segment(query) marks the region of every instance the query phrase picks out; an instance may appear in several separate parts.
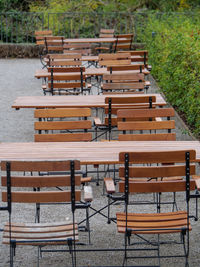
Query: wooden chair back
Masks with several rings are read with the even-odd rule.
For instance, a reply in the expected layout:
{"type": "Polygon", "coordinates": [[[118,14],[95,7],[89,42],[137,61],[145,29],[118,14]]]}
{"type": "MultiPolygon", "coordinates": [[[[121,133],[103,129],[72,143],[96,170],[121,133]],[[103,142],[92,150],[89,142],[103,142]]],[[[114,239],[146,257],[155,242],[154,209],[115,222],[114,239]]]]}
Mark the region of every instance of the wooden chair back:
{"type": "Polygon", "coordinates": [[[48,36],[50,37],[45,37],[44,40],[46,51],[48,54],[53,53],[63,53],[64,37],[62,36],[48,36]]]}
{"type": "Polygon", "coordinates": [[[69,44],[64,44],[63,48],[63,52],[66,54],[72,54],[77,53],[82,55],[83,56],[91,55],[92,53],[92,45],[89,43],[71,43],[69,44]]]}
{"type": "Polygon", "coordinates": [[[123,54],[115,53],[117,54],[112,53],[110,54],[99,54],[98,59],[99,65],[100,67],[107,66],[108,66],[131,65],[131,57],[129,53],[123,54]]]}
{"type": "Polygon", "coordinates": [[[39,45],[44,45],[45,41],[44,43],[44,38],[47,36],[52,36],[52,31],[50,30],[44,30],[40,31],[35,31],[36,44],[39,45]]]}
{"type": "Polygon", "coordinates": [[[145,85],[145,83],[144,82],[126,83],[120,82],[116,82],[118,83],[103,83],[101,89],[103,94],[117,93],[120,94],[125,93],[129,94],[134,93],[144,93],[145,85]]]}
{"type": "MultiPolygon", "coordinates": [[[[67,172],[71,171],[71,161],[10,161],[9,163],[11,182],[12,188],[14,188],[11,193],[11,201],[17,203],[52,203],[71,202],[71,190],[67,189],[67,187],[71,187],[71,175],[48,175],[48,172],[67,172]],[[58,190],[52,190],[57,186],[62,186],[66,188],[62,191],[58,190]],[[37,174],[44,171],[47,175],[41,176],[37,174]],[[33,191],[33,188],[40,188],[40,192],[39,190],[33,191]],[[28,175],[29,172],[33,175],[28,175]],[[51,189],[47,191],[46,188],[51,189]],[[45,191],[43,190],[45,187],[45,191]]],[[[1,184],[4,189],[7,185],[7,180],[6,173],[8,166],[7,162],[3,161],[1,164],[1,172],[3,173],[1,177],[1,184]]],[[[76,187],[81,185],[81,179],[80,175],[74,175],[73,179],[76,187]]],[[[81,192],[80,188],[74,191],[76,201],[81,201],[81,192]]],[[[74,170],[80,170],[80,162],[76,160],[73,161],[74,165],[74,170]]],[[[2,196],[2,201],[7,203],[7,193],[3,189],[2,196]]]]}
{"type": "Polygon", "coordinates": [[[34,137],[36,142],[66,142],[87,141],[92,141],[92,133],[87,131],[92,128],[92,122],[87,118],[91,116],[91,110],[88,108],[57,108],[53,109],[36,109],[33,116],[39,120],[34,124],[34,127],[37,132],[34,137]]]}
{"type": "Polygon", "coordinates": [[[155,96],[136,96],[136,95],[133,97],[119,97],[115,96],[111,97],[107,97],[105,98],[105,102],[106,106],[104,111],[105,115],[107,115],[105,118],[105,123],[108,127],[109,134],[109,138],[110,140],[112,128],[117,126],[117,117],[116,117],[118,109],[122,109],[126,110],[132,108],[142,108],[146,107],[147,108],[151,108],[155,107],[154,102],[155,104],[156,98],[155,96]]]}
{"type": "MultiPolygon", "coordinates": [[[[124,165],[119,168],[119,176],[121,180],[119,183],[119,192],[124,193],[124,187],[126,182],[129,189],[129,193],[148,193],[171,192],[186,191],[186,179],[179,179],[174,180],[173,177],[182,177],[186,175],[186,168],[185,164],[186,158],[186,152],[188,152],[190,156],[190,162],[194,162],[196,159],[196,151],[192,150],[188,151],[184,150],[180,151],[176,151],[171,151],[153,152],[121,152],[119,155],[119,162],[124,163],[124,165]]],[[[189,175],[195,175],[195,164],[191,164],[189,170],[189,175]]],[[[194,180],[191,180],[190,185],[190,190],[195,190],[195,184],[194,180]]]]}
{"type": "Polygon", "coordinates": [[[136,51],[138,50],[134,51],[132,50],[130,51],[117,51],[120,53],[127,53],[127,52],[131,54],[131,62],[136,63],[141,62],[147,69],[148,65],[148,51],[146,50],[140,50],[136,51]]]}
{"type": "Polygon", "coordinates": [[[50,54],[47,56],[48,60],[48,65],[49,67],[60,66],[81,66],[82,64],[82,55],[80,54],[50,54]]]}
{"type": "Polygon", "coordinates": [[[154,141],[168,140],[173,141],[176,139],[176,134],[171,132],[172,129],[175,129],[175,121],[170,119],[170,117],[174,116],[174,108],[165,108],[161,109],[157,108],[155,109],[126,109],[126,111],[122,110],[117,110],[117,126],[119,131],[123,131],[123,133],[118,136],[119,141],[145,141],[149,140],[154,141]],[[167,120],[162,120],[163,117],[167,118],[167,120]],[[139,134],[135,133],[140,130],[139,134]],[[127,134],[127,131],[132,133],[127,134]],[[167,129],[167,133],[162,131],[166,131],[167,129]],[[156,119],[159,118],[159,120],[156,119]],[[148,133],[145,132],[148,131],[148,133]]]}
{"type": "Polygon", "coordinates": [[[100,32],[99,37],[102,38],[110,38],[114,37],[114,31],[116,30],[112,29],[100,29],[100,32]]]}
{"type": "Polygon", "coordinates": [[[49,67],[47,71],[51,73],[51,77],[48,81],[48,87],[47,92],[49,92],[53,95],[58,94],[81,94],[86,86],[85,77],[84,71],[85,73],[85,67],[49,67]]]}
{"type": "Polygon", "coordinates": [[[107,65],[107,69],[110,73],[111,74],[116,71],[137,71],[138,73],[142,73],[144,69],[144,64],[136,64],[132,65],[112,65],[114,66],[110,65],[107,65]]]}
{"type": "Polygon", "coordinates": [[[117,39],[115,43],[114,52],[122,50],[131,50],[133,38],[133,34],[117,34],[119,35],[115,35],[115,36],[117,39]]]}

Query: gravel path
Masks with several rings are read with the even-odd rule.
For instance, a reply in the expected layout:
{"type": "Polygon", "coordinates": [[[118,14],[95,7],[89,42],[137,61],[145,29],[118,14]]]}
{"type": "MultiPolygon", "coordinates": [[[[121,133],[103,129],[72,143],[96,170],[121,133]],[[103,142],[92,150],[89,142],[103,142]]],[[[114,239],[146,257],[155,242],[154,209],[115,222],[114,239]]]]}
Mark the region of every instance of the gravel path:
{"type": "MultiPolygon", "coordinates": [[[[42,67],[38,59],[1,59],[0,64],[0,119],[1,123],[0,134],[0,140],[3,142],[18,142],[33,141],[33,109],[22,109],[18,111],[11,108],[12,103],[17,96],[36,95],[42,95],[41,86],[41,80],[34,79],[34,73],[36,69],[42,67]]],[[[92,240],[92,247],[118,247],[119,243],[123,247],[123,239],[122,235],[117,233],[116,225],[112,223],[108,225],[105,218],[99,215],[91,218],[92,240]]],[[[87,253],[78,253],[78,264],[86,266],[99,265],[97,266],[113,265],[118,265],[122,264],[123,256],[121,252],[110,253],[106,252],[100,253],[87,253]]],[[[200,230],[200,223],[191,219],[193,229],[190,238],[190,266],[195,267],[200,266],[200,240],[199,236],[200,230]]],[[[15,259],[15,267],[37,266],[37,252],[36,248],[26,248],[22,247],[17,249],[17,253],[15,259]]],[[[42,256],[40,267],[49,266],[56,267],[71,266],[71,260],[68,253],[47,253],[42,256]]],[[[18,221],[24,220],[24,216],[30,222],[34,222],[34,206],[26,205],[17,205],[13,209],[13,218],[18,221]]],[[[42,220],[51,217],[55,220],[59,218],[64,220],[68,215],[68,208],[61,206],[55,206],[49,209],[42,207],[42,220]]],[[[99,187],[92,183],[95,199],[92,205],[98,208],[107,203],[106,196],[102,196],[102,182],[99,187]]],[[[182,121],[176,116],[177,140],[191,140],[193,139],[188,133],[182,121]]],[[[2,245],[0,240],[0,267],[5,267],[9,266],[9,250],[8,246],[2,245]]],[[[161,266],[166,267],[172,266],[181,267],[185,265],[183,259],[174,259],[172,260],[164,259],[161,266]]],[[[8,219],[7,212],[1,212],[0,228],[2,228],[4,224],[8,219]]],[[[150,77],[152,86],[148,92],[155,92],[159,91],[154,80],[150,77]]],[[[118,211],[122,209],[122,205],[119,204],[112,207],[113,216],[118,211]]],[[[177,199],[180,208],[183,205],[184,195],[178,194],[177,199]]],[[[132,265],[143,264],[149,265],[150,261],[144,262],[137,259],[132,265]]],[[[169,245],[161,250],[165,252],[174,251],[172,247],[169,245]]],[[[87,233],[80,233],[81,240],[87,240],[87,233]]],[[[77,210],[77,221],[84,215],[77,210]]],[[[134,206],[135,211],[141,211],[141,206],[134,206]]],[[[195,205],[192,200],[191,211],[194,212],[195,205]]],[[[148,207],[145,211],[149,211],[153,207],[148,207]]],[[[156,264],[153,260],[150,265],[156,264]]],[[[141,199],[141,196],[136,197],[141,199]]],[[[146,196],[150,198],[153,196],[146,196]]]]}

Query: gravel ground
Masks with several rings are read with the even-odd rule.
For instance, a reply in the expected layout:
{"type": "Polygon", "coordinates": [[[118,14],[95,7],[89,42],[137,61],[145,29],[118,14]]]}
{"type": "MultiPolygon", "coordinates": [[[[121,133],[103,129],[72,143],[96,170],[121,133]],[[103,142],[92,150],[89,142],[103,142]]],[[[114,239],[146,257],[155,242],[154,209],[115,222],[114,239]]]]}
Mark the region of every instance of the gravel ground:
{"type": "MultiPolygon", "coordinates": [[[[36,69],[42,67],[38,59],[7,59],[0,61],[0,89],[1,93],[0,104],[0,117],[1,123],[0,134],[2,142],[18,142],[33,141],[33,109],[22,109],[18,111],[11,108],[12,103],[17,96],[34,95],[42,95],[41,86],[41,80],[34,79],[34,73],[36,69]]],[[[123,236],[117,232],[115,223],[107,224],[107,220],[99,214],[91,218],[91,231],[92,245],[86,246],[90,248],[97,247],[105,248],[114,247],[123,247],[123,236]]],[[[121,265],[123,260],[123,253],[119,252],[106,252],[98,253],[86,252],[77,254],[78,266],[91,266],[96,265],[100,266],[115,265],[121,265]]],[[[200,226],[199,222],[191,221],[193,229],[190,235],[190,266],[195,267],[200,266],[200,237],[199,239],[200,226]]],[[[30,247],[27,248],[21,247],[16,250],[15,263],[15,267],[37,266],[37,249],[30,247]]],[[[40,267],[49,266],[55,267],[71,266],[71,259],[69,253],[45,253],[40,261],[40,267]]],[[[50,217],[54,220],[68,218],[68,207],[64,206],[49,207],[43,206],[41,210],[42,217],[40,221],[44,221],[50,217]]],[[[17,221],[25,221],[34,222],[34,213],[35,207],[28,205],[15,205],[13,208],[13,218],[17,221]]],[[[91,205],[96,208],[100,208],[107,203],[106,195],[102,195],[102,181],[98,187],[95,183],[92,183],[93,190],[95,198],[91,205]]],[[[193,139],[178,116],[176,118],[177,140],[191,140],[193,139]]],[[[9,250],[8,246],[0,244],[0,266],[4,267],[9,266],[9,250]]],[[[180,259],[165,259],[161,261],[161,266],[166,267],[173,266],[180,267],[184,266],[184,260],[180,259]]],[[[162,253],[178,253],[179,249],[177,245],[168,245],[161,248],[162,253]]],[[[144,265],[151,266],[157,263],[153,260],[144,261],[140,260],[134,260],[129,262],[130,265],[144,265]]],[[[116,211],[121,211],[123,207],[122,202],[112,206],[112,211],[113,217],[116,211]]],[[[1,229],[8,218],[7,212],[1,212],[1,217],[0,224],[1,229]]],[[[158,92],[159,90],[154,80],[150,77],[152,86],[148,92],[158,92]]],[[[178,194],[177,198],[178,206],[181,208],[184,202],[184,194],[178,194]]],[[[87,233],[81,232],[79,240],[87,242],[87,233]]],[[[154,209],[153,205],[147,207],[143,207],[142,211],[148,211],[154,209]]],[[[141,206],[134,205],[134,212],[141,212],[141,206]]],[[[78,209],[77,214],[77,221],[84,216],[78,209]]],[[[193,215],[195,206],[193,201],[191,201],[191,212],[193,215]]],[[[144,196],[136,195],[134,199],[140,199],[144,196]]],[[[146,195],[147,199],[151,199],[152,195],[146,195]]],[[[172,196],[167,195],[164,199],[168,199],[172,196]]],[[[165,206],[162,210],[166,210],[165,206]]],[[[83,249],[87,247],[81,246],[83,249]]]]}

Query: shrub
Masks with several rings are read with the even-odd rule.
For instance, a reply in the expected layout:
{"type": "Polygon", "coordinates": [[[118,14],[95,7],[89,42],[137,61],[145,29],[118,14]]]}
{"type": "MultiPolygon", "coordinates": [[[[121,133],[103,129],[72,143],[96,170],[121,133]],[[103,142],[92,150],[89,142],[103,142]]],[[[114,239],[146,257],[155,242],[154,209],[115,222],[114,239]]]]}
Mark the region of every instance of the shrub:
{"type": "Polygon", "coordinates": [[[156,78],[168,101],[182,114],[183,114],[188,124],[196,136],[200,137],[200,34],[199,29],[200,23],[199,16],[199,12],[184,14],[185,13],[172,14],[164,14],[166,15],[151,14],[148,19],[146,26],[139,33],[140,39],[145,42],[149,51],[149,61],[152,66],[152,75],[156,78]]]}

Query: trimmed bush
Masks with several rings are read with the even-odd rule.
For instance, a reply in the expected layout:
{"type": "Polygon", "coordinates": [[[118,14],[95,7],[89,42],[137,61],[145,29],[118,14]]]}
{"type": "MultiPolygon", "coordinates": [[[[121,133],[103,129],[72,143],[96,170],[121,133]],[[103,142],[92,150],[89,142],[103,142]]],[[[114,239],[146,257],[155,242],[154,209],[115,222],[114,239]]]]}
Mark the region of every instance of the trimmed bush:
{"type": "Polygon", "coordinates": [[[160,16],[157,14],[151,14],[145,27],[140,31],[139,35],[140,39],[146,43],[149,54],[149,61],[152,66],[152,73],[158,82],[167,99],[185,118],[189,126],[193,131],[196,136],[200,137],[200,31],[200,19],[199,12],[190,14],[179,13],[169,15],[167,14],[160,16]]]}

